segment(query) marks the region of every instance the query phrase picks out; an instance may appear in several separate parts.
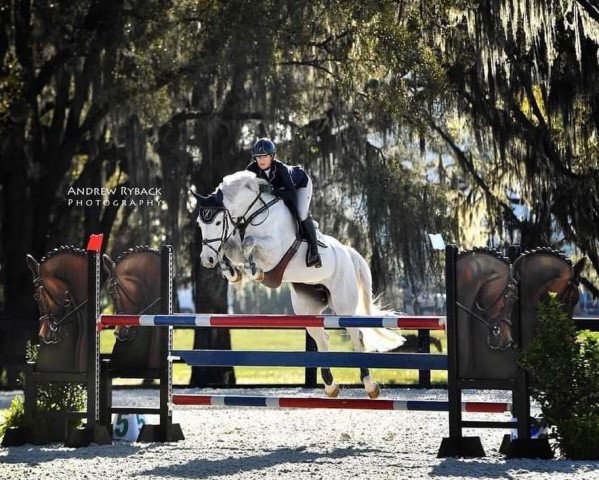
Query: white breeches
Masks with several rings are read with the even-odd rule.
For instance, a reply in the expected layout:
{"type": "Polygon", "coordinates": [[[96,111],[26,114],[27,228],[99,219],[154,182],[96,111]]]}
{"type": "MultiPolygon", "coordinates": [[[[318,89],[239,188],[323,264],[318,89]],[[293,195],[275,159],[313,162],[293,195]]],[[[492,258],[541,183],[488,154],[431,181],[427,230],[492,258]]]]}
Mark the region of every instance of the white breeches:
{"type": "Polygon", "coordinates": [[[296,191],[297,197],[297,201],[298,213],[301,221],[305,220],[308,217],[310,204],[313,190],[313,185],[312,180],[308,177],[307,185],[303,188],[298,188],[296,191]]]}

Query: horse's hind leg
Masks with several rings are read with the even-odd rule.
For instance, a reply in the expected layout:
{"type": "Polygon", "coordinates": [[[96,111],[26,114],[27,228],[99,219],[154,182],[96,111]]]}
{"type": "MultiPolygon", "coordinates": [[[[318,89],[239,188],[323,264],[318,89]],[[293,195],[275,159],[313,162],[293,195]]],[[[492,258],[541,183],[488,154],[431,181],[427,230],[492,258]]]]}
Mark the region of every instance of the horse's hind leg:
{"type": "MultiPolygon", "coordinates": [[[[328,333],[322,328],[314,327],[310,327],[306,329],[315,341],[319,352],[325,352],[329,350],[328,333]]],[[[330,368],[321,368],[321,374],[325,387],[325,393],[330,397],[337,397],[339,393],[340,389],[339,385],[335,382],[330,368]]]]}
{"type": "MultiPolygon", "coordinates": [[[[374,399],[379,397],[380,393],[380,388],[378,384],[371,379],[370,373],[368,368],[362,367],[360,370],[360,376],[366,392],[368,393],[369,397],[374,399]]],[[[359,328],[347,328],[348,333],[350,336],[354,350],[358,352],[362,352],[365,350],[359,328]]]]}
{"type": "MultiPolygon", "coordinates": [[[[357,284],[351,280],[355,278],[355,274],[348,273],[344,275],[340,275],[340,279],[331,289],[331,306],[336,315],[356,315],[358,307],[358,298],[360,291],[357,284]]],[[[368,368],[360,368],[360,376],[364,387],[370,398],[377,398],[380,394],[380,388],[378,384],[371,379],[370,373],[368,368]]],[[[359,328],[347,328],[354,350],[358,352],[364,352],[365,348],[361,336],[359,328]]]]}
{"type": "MultiPolygon", "coordinates": [[[[306,314],[320,314],[327,305],[317,296],[312,295],[307,291],[303,291],[301,286],[296,284],[291,284],[290,292],[294,311],[297,315],[306,314]]],[[[324,328],[311,327],[306,329],[311,337],[315,340],[318,351],[325,352],[329,350],[329,346],[328,335],[324,328]]],[[[325,387],[326,394],[330,397],[334,397],[338,396],[340,388],[334,381],[330,368],[321,368],[321,374],[325,387]]]]}

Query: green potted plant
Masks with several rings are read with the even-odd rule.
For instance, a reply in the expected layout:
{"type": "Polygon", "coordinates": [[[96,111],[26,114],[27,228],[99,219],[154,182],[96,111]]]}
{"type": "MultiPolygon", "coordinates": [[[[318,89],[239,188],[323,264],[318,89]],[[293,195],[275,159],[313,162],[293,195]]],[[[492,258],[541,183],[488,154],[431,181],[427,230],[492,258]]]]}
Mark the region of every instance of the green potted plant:
{"type": "Polygon", "coordinates": [[[530,373],[532,382],[532,397],[540,404],[543,416],[547,424],[551,428],[550,437],[554,439],[562,455],[571,459],[599,459],[599,343],[593,334],[583,333],[579,335],[573,321],[555,295],[551,295],[548,301],[540,304],[536,336],[532,343],[518,355],[518,364],[530,373]]]}
{"type": "MultiPolygon", "coordinates": [[[[50,442],[60,442],[65,440],[69,430],[78,426],[82,422],[76,418],[68,418],[51,412],[73,412],[85,410],[85,389],[83,385],[76,383],[66,383],[62,382],[52,383],[38,384],[37,393],[37,410],[39,415],[36,421],[37,425],[32,425],[30,420],[25,416],[23,396],[16,396],[13,400],[5,417],[0,423],[0,437],[4,437],[8,429],[12,427],[24,427],[37,432],[35,438],[43,443],[50,442]]],[[[37,355],[37,347],[28,343],[26,355],[30,361],[34,361],[37,355]]]]}

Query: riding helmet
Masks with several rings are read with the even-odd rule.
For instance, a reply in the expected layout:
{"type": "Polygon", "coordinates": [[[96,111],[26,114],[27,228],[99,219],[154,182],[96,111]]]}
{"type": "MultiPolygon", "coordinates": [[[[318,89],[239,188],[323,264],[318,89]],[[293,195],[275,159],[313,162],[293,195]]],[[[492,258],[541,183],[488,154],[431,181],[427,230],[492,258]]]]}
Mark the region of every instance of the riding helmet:
{"type": "Polygon", "coordinates": [[[252,149],[252,156],[275,155],[276,151],[276,147],[274,143],[270,139],[266,138],[261,138],[256,141],[252,149]]]}

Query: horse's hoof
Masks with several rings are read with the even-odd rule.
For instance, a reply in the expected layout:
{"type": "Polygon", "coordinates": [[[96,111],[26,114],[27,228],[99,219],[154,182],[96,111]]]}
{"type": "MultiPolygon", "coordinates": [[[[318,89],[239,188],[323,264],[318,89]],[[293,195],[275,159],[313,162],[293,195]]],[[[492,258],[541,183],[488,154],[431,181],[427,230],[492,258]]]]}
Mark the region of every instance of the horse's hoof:
{"type": "Polygon", "coordinates": [[[367,392],[369,397],[369,398],[374,399],[378,398],[380,395],[380,388],[378,384],[379,383],[373,382],[374,387],[375,387],[373,391],[367,392]]]}
{"type": "Polygon", "coordinates": [[[339,394],[340,390],[340,386],[338,384],[334,383],[330,385],[325,385],[325,392],[329,398],[336,398],[339,394]]]}

